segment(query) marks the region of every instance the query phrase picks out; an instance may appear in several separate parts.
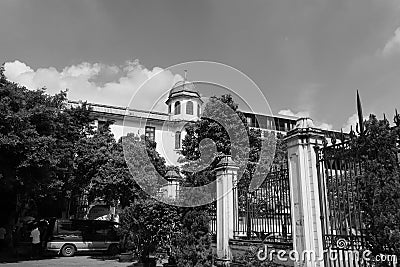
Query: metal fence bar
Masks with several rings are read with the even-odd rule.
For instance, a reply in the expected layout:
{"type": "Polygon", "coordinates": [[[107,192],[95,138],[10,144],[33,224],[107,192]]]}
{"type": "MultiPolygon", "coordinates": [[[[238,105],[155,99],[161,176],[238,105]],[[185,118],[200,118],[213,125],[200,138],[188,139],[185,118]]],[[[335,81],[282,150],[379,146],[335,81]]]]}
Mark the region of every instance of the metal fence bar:
{"type": "Polygon", "coordinates": [[[317,168],[319,180],[322,221],[324,245],[324,249],[329,249],[337,252],[338,259],[326,258],[326,266],[344,266],[348,267],[357,266],[363,266],[354,251],[365,249],[365,239],[360,202],[359,185],[359,178],[363,171],[365,163],[359,158],[355,152],[350,149],[347,143],[340,144],[322,148],[316,150],[317,156],[317,168]]]}
{"type": "Polygon", "coordinates": [[[260,187],[252,193],[245,189],[240,188],[234,188],[234,194],[237,194],[237,198],[238,213],[237,220],[234,224],[234,239],[261,241],[268,243],[273,243],[292,246],[292,236],[290,206],[289,175],[287,165],[279,167],[274,166],[269,173],[260,187]]]}

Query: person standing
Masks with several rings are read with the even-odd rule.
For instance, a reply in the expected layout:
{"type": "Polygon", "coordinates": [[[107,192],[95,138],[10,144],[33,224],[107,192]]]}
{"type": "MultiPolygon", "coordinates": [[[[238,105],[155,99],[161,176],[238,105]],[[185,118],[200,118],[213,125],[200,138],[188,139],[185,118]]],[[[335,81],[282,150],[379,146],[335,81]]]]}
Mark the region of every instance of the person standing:
{"type": "Polygon", "coordinates": [[[39,257],[41,249],[40,232],[37,225],[36,224],[33,226],[33,230],[31,232],[30,236],[32,239],[32,257],[36,258],[39,257]]]}
{"type": "Polygon", "coordinates": [[[5,239],[6,235],[6,230],[2,225],[0,228],[0,251],[3,251],[5,249],[6,245],[5,239]]]}

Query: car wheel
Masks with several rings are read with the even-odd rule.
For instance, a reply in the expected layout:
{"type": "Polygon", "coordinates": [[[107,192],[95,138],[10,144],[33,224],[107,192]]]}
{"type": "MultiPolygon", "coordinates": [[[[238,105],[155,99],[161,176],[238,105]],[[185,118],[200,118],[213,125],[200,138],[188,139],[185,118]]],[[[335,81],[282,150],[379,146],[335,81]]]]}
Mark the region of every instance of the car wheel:
{"type": "Polygon", "coordinates": [[[67,244],[62,247],[61,252],[62,256],[66,257],[70,257],[74,256],[74,255],[76,251],[75,247],[72,245],[67,244]]]}
{"type": "Polygon", "coordinates": [[[108,254],[113,255],[117,255],[119,253],[119,249],[118,245],[114,244],[111,244],[108,249],[108,254]]]}

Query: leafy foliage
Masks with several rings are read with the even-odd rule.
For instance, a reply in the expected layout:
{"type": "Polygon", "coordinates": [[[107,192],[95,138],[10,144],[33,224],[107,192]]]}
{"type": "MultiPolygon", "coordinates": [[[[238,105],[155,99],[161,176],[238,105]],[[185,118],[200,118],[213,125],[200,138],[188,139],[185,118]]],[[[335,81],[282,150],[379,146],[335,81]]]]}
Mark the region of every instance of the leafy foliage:
{"type": "Polygon", "coordinates": [[[365,130],[359,137],[353,136],[347,143],[325,148],[324,153],[325,164],[327,168],[327,189],[332,217],[330,223],[336,227],[337,234],[348,235],[357,235],[366,238],[367,248],[376,255],[381,253],[400,256],[400,196],[399,141],[400,133],[399,124],[392,128],[386,119],[380,121],[372,114],[364,126],[365,130]]]}
{"type": "Polygon", "coordinates": [[[238,107],[230,95],[225,95],[219,98],[213,96],[204,108],[203,116],[200,120],[186,128],[186,134],[185,138],[182,142],[182,150],[181,152],[184,157],[182,160],[185,166],[184,169],[195,170],[204,170],[199,172],[183,172],[187,177],[187,182],[192,185],[197,186],[204,185],[215,179],[215,174],[213,170],[216,166],[221,155],[232,155],[233,159],[237,161],[243,161],[247,159],[248,151],[246,143],[248,143],[247,136],[247,132],[244,133],[240,131],[238,121],[244,129],[245,118],[243,114],[237,110],[238,107]],[[239,146],[232,146],[231,139],[238,140],[239,146]],[[218,118],[218,121],[213,119],[211,118],[218,118]],[[221,125],[222,121],[226,125],[221,125]]]}
{"type": "Polygon", "coordinates": [[[388,120],[377,120],[375,116],[371,115],[369,120],[365,124],[366,133],[352,140],[350,144],[357,157],[361,159],[363,163],[364,173],[360,176],[356,176],[358,185],[358,190],[361,196],[360,202],[363,219],[369,238],[369,243],[371,251],[376,254],[384,252],[400,256],[400,178],[398,157],[399,153],[398,141],[400,136],[400,126],[390,127],[388,120]]]}
{"type": "Polygon", "coordinates": [[[165,176],[166,170],[165,159],[159,155],[159,153],[155,150],[156,146],[155,142],[147,139],[143,136],[139,137],[129,134],[127,136],[122,138],[122,141],[124,149],[124,154],[130,173],[136,182],[145,192],[151,196],[154,196],[158,193],[162,183],[160,179],[165,176]]]}
{"type": "MultiPolygon", "coordinates": [[[[286,164],[286,145],[280,135],[278,142],[273,133],[262,135],[260,129],[250,129],[243,114],[238,110],[238,106],[229,94],[218,97],[214,97],[205,105],[203,116],[200,120],[186,128],[187,133],[182,143],[183,147],[182,151],[184,170],[202,170],[197,172],[183,171],[186,178],[185,184],[192,186],[201,186],[215,180],[215,169],[221,155],[231,155],[233,159],[240,167],[238,177],[241,177],[239,189],[247,191],[252,179],[257,171],[262,174],[260,184],[273,164],[278,165],[286,164]],[[268,152],[274,151],[277,143],[277,155],[268,152]],[[218,121],[211,119],[218,117],[218,121]],[[231,140],[238,140],[234,144],[231,140]]],[[[183,232],[182,238],[178,238],[176,244],[176,250],[179,266],[207,266],[213,261],[209,249],[209,243],[208,226],[207,206],[186,213],[187,228],[183,232]],[[193,228],[191,225],[203,224],[207,227],[207,232],[200,227],[193,228]]]]}
{"type": "Polygon", "coordinates": [[[81,141],[77,150],[75,162],[76,162],[76,179],[73,183],[77,186],[86,188],[89,194],[91,200],[98,198],[102,199],[111,204],[119,200],[123,206],[129,205],[129,200],[137,189],[132,178],[129,173],[124,158],[121,144],[116,142],[109,128],[109,123],[101,127],[91,136],[89,136],[81,141]]]}
{"type": "Polygon", "coordinates": [[[209,218],[203,209],[186,209],[181,213],[180,226],[181,231],[174,236],[172,244],[172,251],[176,258],[178,267],[194,266],[196,267],[205,266],[212,266],[213,258],[211,244],[211,237],[209,231],[209,218]]]}
{"type": "MultiPolygon", "coordinates": [[[[193,186],[200,186],[215,180],[215,175],[214,170],[219,161],[220,156],[225,155],[231,155],[233,159],[239,166],[238,177],[241,177],[241,185],[246,188],[250,185],[250,182],[257,170],[261,175],[261,180],[268,171],[274,159],[274,155],[276,139],[272,133],[261,137],[261,131],[257,129],[250,129],[243,114],[238,110],[238,106],[234,101],[231,95],[224,95],[220,97],[212,97],[205,107],[203,116],[200,120],[186,128],[187,133],[182,143],[183,147],[181,152],[183,156],[184,170],[202,170],[197,172],[183,171],[187,178],[186,182],[193,186]],[[212,118],[218,118],[218,121],[213,120],[212,118]]],[[[280,160],[286,157],[280,154],[280,160]]]]}
{"type": "Polygon", "coordinates": [[[157,201],[150,198],[146,198],[144,199],[138,199],[128,207],[123,210],[121,214],[121,232],[125,239],[126,245],[129,243],[135,250],[140,257],[142,261],[145,261],[149,254],[154,252],[158,249],[168,247],[170,244],[171,236],[178,231],[178,220],[179,218],[177,208],[157,201]]]}
{"type": "Polygon", "coordinates": [[[264,250],[264,246],[260,246],[256,247],[253,247],[253,249],[246,250],[244,254],[240,256],[234,261],[240,264],[240,266],[247,267],[282,267],[286,265],[279,264],[268,258],[264,260],[260,260],[257,255],[257,254],[260,250],[264,250]]]}
{"type": "Polygon", "coordinates": [[[61,92],[53,96],[47,95],[44,89],[34,90],[29,90],[14,83],[9,82],[0,70],[0,154],[1,194],[4,198],[1,202],[5,205],[9,218],[27,215],[24,206],[34,198],[37,203],[44,199],[56,199],[69,193],[73,186],[70,179],[73,173],[75,149],[78,142],[87,135],[91,133],[91,119],[89,115],[90,111],[85,104],[77,108],[67,108],[66,103],[66,92],[61,92]]]}

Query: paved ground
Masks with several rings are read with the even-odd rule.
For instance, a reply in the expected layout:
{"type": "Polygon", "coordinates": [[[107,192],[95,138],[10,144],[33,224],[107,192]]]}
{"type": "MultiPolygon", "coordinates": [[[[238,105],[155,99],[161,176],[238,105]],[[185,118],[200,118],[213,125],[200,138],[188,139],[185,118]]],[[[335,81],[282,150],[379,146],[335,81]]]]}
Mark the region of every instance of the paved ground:
{"type": "Polygon", "coordinates": [[[80,266],[84,267],[89,266],[110,266],[123,267],[132,266],[132,263],[126,262],[120,262],[119,263],[117,259],[113,259],[99,255],[95,255],[85,256],[78,255],[73,257],[59,257],[49,258],[38,260],[24,260],[6,263],[2,262],[0,264],[2,266],[15,266],[22,267],[29,266],[40,267],[55,266],[59,267],[64,266],[80,266]]]}

